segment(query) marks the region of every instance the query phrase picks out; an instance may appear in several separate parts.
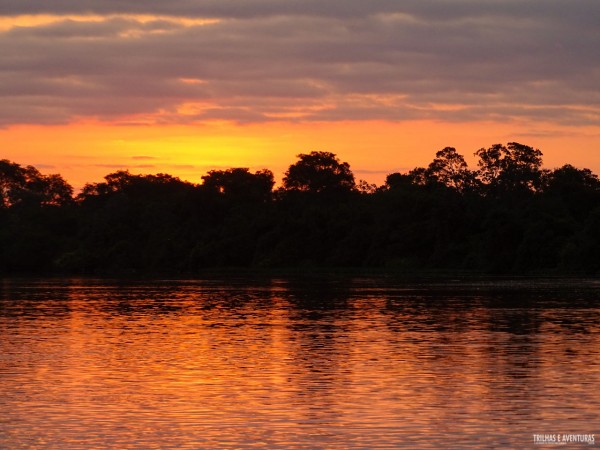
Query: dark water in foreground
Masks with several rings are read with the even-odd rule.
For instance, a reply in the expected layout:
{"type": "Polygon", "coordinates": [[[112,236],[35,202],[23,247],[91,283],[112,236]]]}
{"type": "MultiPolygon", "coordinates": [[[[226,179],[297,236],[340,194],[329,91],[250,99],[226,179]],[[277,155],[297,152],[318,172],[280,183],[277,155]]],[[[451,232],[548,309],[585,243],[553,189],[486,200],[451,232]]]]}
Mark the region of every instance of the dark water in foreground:
{"type": "Polygon", "coordinates": [[[0,280],[0,449],[41,448],[74,449],[233,448],[544,448],[533,443],[533,434],[600,434],[600,283],[593,281],[489,281],[418,283],[395,282],[385,278],[292,279],[120,282],[89,280],[0,280]]]}

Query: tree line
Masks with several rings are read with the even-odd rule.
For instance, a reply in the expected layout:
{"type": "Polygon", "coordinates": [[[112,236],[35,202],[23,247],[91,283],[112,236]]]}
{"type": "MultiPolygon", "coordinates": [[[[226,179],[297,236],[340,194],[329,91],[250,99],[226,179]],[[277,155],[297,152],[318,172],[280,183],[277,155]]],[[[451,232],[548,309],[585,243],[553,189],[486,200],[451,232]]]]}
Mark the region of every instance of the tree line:
{"type": "Polygon", "coordinates": [[[253,172],[246,168],[208,171],[197,185],[166,174],[136,175],[122,170],[107,175],[102,182],[86,184],[79,194],[59,175],[44,175],[32,166],[24,166],[5,160],[0,160],[0,273],[125,274],[193,274],[205,269],[229,267],[278,268],[370,267],[412,272],[436,270],[520,274],[545,273],[599,273],[600,260],[600,180],[592,171],[567,165],[553,170],[543,169],[541,151],[515,142],[477,150],[477,169],[470,169],[463,156],[450,146],[438,151],[430,164],[404,173],[390,173],[381,187],[356,180],[349,165],[330,152],[302,153],[286,172],[280,187],[275,189],[274,173],[266,169],[253,172]]]}

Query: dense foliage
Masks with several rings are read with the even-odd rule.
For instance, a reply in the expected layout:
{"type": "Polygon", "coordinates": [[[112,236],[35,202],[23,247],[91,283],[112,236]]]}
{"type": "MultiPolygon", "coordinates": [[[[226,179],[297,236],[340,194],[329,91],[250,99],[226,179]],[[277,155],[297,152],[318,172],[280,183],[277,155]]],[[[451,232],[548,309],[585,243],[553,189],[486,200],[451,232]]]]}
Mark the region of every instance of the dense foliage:
{"type": "Polygon", "coordinates": [[[274,190],[274,176],[268,169],[253,173],[245,168],[209,171],[200,184],[187,183],[169,175],[135,175],[123,170],[107,175],[103,182],[86,185],[80,194],[73,198],[73,189],[58,175],[42,175],[38,170],[4,160],[0,161],[0,271],[6,273],[31,273],[192,274],[206,268],[235,267],[382,267],[409,271],[452,270],[500,273],[598,273],[600,269],[600,180],[589,170],[566,165],[554,170],[543,170],[541,151],[516,142],[477,150],[478,168],[472,171],[454,148],[447,147],[437,153],[430,166],[388,176],[385,185],[378,187],[361,182],[357,185],[349,165],[327,151],[302,154],[286,173],[281,188],[274,190]]]}

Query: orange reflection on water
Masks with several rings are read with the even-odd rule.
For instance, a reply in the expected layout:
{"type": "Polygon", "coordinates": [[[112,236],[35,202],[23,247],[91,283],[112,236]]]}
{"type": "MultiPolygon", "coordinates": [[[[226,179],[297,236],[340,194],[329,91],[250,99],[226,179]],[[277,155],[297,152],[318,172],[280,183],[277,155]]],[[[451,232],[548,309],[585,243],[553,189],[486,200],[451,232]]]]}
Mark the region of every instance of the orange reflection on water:
{"type": "Polygon", "coordinates": [[[80,280],[68,282],[8,283],[2,288],[0,391],[1,428],[0,447],[151,448],[271,447],[276,448],[438,448],[451,441],[457,445],[524,447],[537,432],[594,432],[590,427],[600,407],[600,397],[594,388],[600,380],[598,362],[599,309],[594,307],[497,307],[493,296],[479,290],[441,293],[425,289],[399,289],[366,285],[364,280],[327,283],[269,280],[235,283],[213,281],[118,284],[80,280]]]}

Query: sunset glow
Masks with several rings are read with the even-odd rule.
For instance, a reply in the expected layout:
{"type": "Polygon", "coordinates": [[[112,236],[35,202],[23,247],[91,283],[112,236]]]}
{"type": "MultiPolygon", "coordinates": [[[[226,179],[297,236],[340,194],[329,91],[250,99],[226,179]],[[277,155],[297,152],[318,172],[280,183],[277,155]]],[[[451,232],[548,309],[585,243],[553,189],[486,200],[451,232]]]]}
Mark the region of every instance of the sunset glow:
{"type": "Polygon", "coordinates": [[[568,163],[600,172],[600,113],[598,91],[597,27],[589,18],[597,4],[583,0],[576,7],[561,3],[532,2],[529,6],[491,1],[484,6],[472,1],[425,5],[332,1],[325,5],[288,2],[205,2],[193,5],[180,1],[108,4],[91,0],[83,2],[60,2],[8,1],[0,9],[0,40],[3,50],[0,126],[1,158],[63,174],[76,188],[121,168],[138,173],[166,172],[196,183],[207,170],[232,167],[271,168],[279,179],[298,153],[316,150],[332,151],[349,163],[358,178],[381,184],[386,174],[428,164],[437,150],[452,145],[473,164],[472,152],[495,143],[517,141],[542,149],[549,169],[568,163]]]}
{"type": "Polygon", "coordinates": [[[546,167],[556,167],[569,163],[600,171],[600,154],[593,151],[598,135],[597,127],[580,128],[549,126],[551,132],[534,134],[524,126],[519,127],[489,123],[457,124],[420,121],[397,123],[372,121],[340,122],[326,123],[276,123],[237,125],[229,123],[213,123],[197,126],[172,125],[152,126],[116,126],[100,123],[81,123],[55,126],[23,125],[0,130],[0,144],[3,150],[3,158],[35,166],[44,172],[63,174],[77,189],[87,182],[98,181],[112,171],[126,169],[134,173],[168,173],[196,183],[208,170],[235,167],[248,167],[254,170],[270,167],[279,179],[298,153],[316,150],[331,150],[349,163],[357,177],[380,185],[387,174],[428,164],[438,150],[448,145],[455,146],[475,168],[474,150],[492,143],[514,140],[525,142],[543,149],[546,167]]]}

